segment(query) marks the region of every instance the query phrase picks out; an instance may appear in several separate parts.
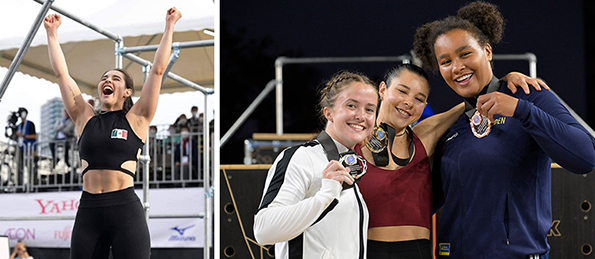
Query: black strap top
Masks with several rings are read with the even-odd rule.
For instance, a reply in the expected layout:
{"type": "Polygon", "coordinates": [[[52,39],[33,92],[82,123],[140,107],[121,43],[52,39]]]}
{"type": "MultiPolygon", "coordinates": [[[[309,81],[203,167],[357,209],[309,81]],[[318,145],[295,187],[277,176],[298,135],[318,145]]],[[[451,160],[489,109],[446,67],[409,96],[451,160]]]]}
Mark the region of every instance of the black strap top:
{"type": "Polygon", "coordinates": [[[80,158],[88,163],[88,167],[82,172],[83,176],[88,170],[98,169],[119,170],[134,177],[134,173],[120,166],[127,161],[138,161],[137,155],[139,150],[144,144],[140,138],[134,133],[126,117],[126,112],[120,109],[119,111],[103,112],[91,118],[85,126],[79,140],[79,150],[80,158]]]}

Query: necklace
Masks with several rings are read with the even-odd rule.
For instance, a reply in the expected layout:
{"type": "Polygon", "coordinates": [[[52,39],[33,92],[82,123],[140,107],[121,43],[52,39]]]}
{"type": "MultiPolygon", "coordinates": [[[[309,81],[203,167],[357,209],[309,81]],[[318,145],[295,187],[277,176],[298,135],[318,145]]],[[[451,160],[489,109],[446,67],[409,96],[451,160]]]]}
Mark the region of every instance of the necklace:
{"type": "MultiPolygon", "coordinates": [[[[414,148],[414,144],[413,139],[410,132],[410,127],[407,127],[404,132],[399,136],[401,136],[407,133],[407,137],[410,141],[409,149],[408,151],[409,155],[408,158],[400,158],[394,155],[394,153],[389,149],[394,162],[398,165],[403,167],[406,166],[410,162],[413,155],[414,148]]],[[[388,140],[390,141],[389,146],[391,149],[393,145],[392,140],[394,137],[388,140]]],[[[390,129],[389,131],[389,136],[390,134],[390,129]]]]}
{"type": "Polygon", "coordinates": [[[404,135],[407,131],[408,130],[404,130],[402,133],[394,135],[396,136],[394,137],[399,137],[404,135]]]}

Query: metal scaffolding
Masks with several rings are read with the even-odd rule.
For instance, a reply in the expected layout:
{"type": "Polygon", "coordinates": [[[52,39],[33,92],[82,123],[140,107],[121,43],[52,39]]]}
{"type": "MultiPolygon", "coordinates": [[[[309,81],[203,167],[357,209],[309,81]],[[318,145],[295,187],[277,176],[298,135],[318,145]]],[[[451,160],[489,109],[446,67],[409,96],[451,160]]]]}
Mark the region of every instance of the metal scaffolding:
{"type": "MultiPolygon", "coordinates": [[[[19,49],[8,70],[0,86],[0,101],[30,46],[32,41],[49,9],[53,10],[90,29],[114,41],[115,45],[115,68],[122,68],[122,56],[140,65],[147,71],[152,65],[150,62],[130,53],[132,52],[155,51],[158,45],[144,46],[124,47],[123,37],[94,25],[87,21],[59,7],[53,5],[54,0],[32,0],[42,5],[42,6],[22,45],[19,49]]],[[[202,92],[204,96],[204,108],[205,110],[203,122],[203,147],[205,151],[203,154],[204,185],[205,197],[205,212],[204,216],[205,226],[205,242],[203,252],[203,258],[210,258],[210,250],[212,210],[212,201],[213,191],[211,184],[210,152],[210,135],[208,106],[208,95],[214,94],[214,89],[204,87],[171,72],[169,70],[179,55],[179,49],[184,48],[201,47],[214,46],[214,40],[202,40],[204,41],[182,42],[174,42],[172,45],[173,53],[168,66],[168,69],[164,75],[183,85],[202,92]]],[[[150,207],[148,196],[148,190],[149,186],[147,182],[143,186],[144,198],[143,196],[143,203],[148,220],[148,211],[150,207]]],[[[150,161],[150,156],[146,153],[139,159],[146,169],[150,161]]],[[[148,170],[144,170],[145,174],[144,179],[149,179],[148,174],[148,170]]],[[[148,150],[148,141],[145,146],[145,152],[148,150]]]]}
{"type": "MultiPolygon", "coordinates": [[[[388,62],[393,62],[410,63],[415,61],[414,57],[407,55],[399,56],[380,56],[358,57],[318,57],[290,58],[282,56],[278,57],[275,62],[275,79],[271,80],[253,102],[229,129],[220,141],[220,146],[223,146],[227,141],[251,114],[262,101],[266,95],[272,91],[272,84],[275,84],[276,109],[276,135],[283,135],[283,71],[284,65],[291,64],[337,63],[388,62]]],[[[529,76],[537,79],[537,58],[535,54],[531,53],[523,54],[493,54],[493,60],[510,60],[527,61],[529,66],[529,76]]],[[[595,131],[569,106],[551,89],[550,90],[569,111],[574,118],[595,138],[595,131]]]]}

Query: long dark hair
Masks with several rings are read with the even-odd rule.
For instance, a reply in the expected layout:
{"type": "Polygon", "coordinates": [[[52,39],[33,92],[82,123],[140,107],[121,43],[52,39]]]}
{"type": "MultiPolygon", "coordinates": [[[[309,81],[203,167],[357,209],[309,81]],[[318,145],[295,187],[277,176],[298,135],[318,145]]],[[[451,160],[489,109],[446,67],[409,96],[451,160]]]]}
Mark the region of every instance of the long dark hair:
{"type": "Polygon", "coordinates": [[[132,76],[126,71],[122,69],[118,68],[114,68],[114,69],[107,70],[107,71],[103,73],[104,75],[109,71],[116,71],[121,72],[124,76],[125,87],[132,90],[132,92],[131,96],[130,96],[126,98],[123,106],[123,110],[127,112],[129,111],[134,104],[132,97],[133,94],[134,96],[134,84],[132,76]]]}

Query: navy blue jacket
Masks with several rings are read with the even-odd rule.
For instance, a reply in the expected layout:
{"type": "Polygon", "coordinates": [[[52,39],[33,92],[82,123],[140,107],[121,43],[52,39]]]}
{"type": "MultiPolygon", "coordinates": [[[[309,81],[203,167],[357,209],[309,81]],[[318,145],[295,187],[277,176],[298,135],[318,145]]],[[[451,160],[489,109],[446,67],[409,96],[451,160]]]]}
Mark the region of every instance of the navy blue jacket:
{"type": "Polygon", "coordinates": [[[527,96],[521,89],[513,95],[505,83],[501,83],[498,91],[520,99],[513,117],[496,116],[490,134],[483,138],[476,138],[471,131],[468,118],[465,114],[461,115],[456,123],[449,128],[436,152],[436,162],[434,166],[435,188],[435,205],[443,207],[439,225],[436,254],[438,258],[525,258],[531,254],[542,254],[550,251],[546,236],[552,223],[551,200],[551,159],[569,171],[581,174],[591,172],[595,166],[595,140],[571,115],[555,96],[547,90],[533,91],[527,96]]]}

